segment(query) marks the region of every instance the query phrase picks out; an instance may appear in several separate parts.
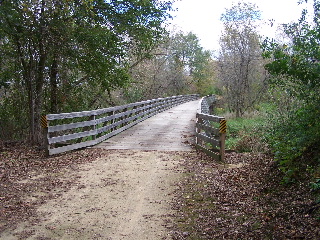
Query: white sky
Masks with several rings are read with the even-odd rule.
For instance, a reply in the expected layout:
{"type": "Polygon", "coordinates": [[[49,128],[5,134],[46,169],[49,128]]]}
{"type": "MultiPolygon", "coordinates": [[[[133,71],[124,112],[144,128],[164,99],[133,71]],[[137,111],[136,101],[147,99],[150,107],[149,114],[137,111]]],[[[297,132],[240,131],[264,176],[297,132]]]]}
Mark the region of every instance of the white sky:
{"type": "MultiPolygon", "coordinates": [[[[219,38],[223,29],[220,20],[221,13],[224,13],[226,8],[231,8],[232,3],[236,3],[240,0],[177,0],[173,7],[179,9],[171,14],[176,17],[173,18],[172,24],[176,26],[177,30],[181,30],[186,33],[188,32],[192,32],[197,35],[200,40],[201,46],[208,50],[219,50],[219,38]]],[[[244,2],[248,2],[255,3],[262,13],[262,20],[267,21],[270,19],[274,19],[276,24],[288,23],[292,21],[297,21],[301,14],[302,9],[307,6],[312,6],[312,0],[307,4],[298,5],[298,0],[248,0],[244,2]]],[[[261,31],[260,34],[265,36],[274,37],[274,32],[276,31],[276,27],[265,26],[261,31]]]]}

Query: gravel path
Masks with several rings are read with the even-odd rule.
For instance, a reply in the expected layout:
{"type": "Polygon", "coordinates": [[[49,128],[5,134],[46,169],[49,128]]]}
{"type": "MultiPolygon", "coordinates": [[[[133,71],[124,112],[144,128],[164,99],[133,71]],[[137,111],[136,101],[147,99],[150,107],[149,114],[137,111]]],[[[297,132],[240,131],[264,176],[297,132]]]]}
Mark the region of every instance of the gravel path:
{"type": "Polygon", "coordinates": [[[4,233],[0,239],[17,239],[14,235],[26,231],[33,233],[28,239],[128,239],[132,240],[155,239],[171,239],[166,227],[170,222],[170,215],[174,213],[170,208],[170,204],[175,185],[179,178],[181,169],[179,168],[182,157],[179,153],[154,151],[110,150],[107,156],[88,164],[82,165],[78,172],[67,172],[65,178],[69,174],[75,174],[78,180],[70,190],[64,193],[57,199],[53,199],[40,206],[37,211],[40,218],[39,223],[22,223],[16,230],[4,233]]]}
{"type": "MultiPolygon", "coordinates": [[[[186,103],[159,114],[151,118],[129,130],[113,138],[99,146],[104,153],[95,161],[81,165],[75,170],[70,169],[62,171],[57,177],[62,182],[71,178],[75,180],[71,188],[63,192],[56,198],[47,201],[37,208],[38,222],[30,221],[19,224],[15,230],[5,231],[0,235],[0,239],[20,239],[16,236],[27,236],[27,239],[116,239],[144,240],[171,239],[168,227],[172,226],[171,217],[174,213],[170,206],[177,183],[181,177],[183,171],[181,162],[185,160],[185,155],[193,152],[190,143],[193,136],[195,120],[194,120],[198,101],[186,103]]],[[[36,198],[37,194],[33,193],[33,196],[25,196],[25,198],[36,198]]],[[[36,176],[26,181],[38,181],[36,176]]]]}

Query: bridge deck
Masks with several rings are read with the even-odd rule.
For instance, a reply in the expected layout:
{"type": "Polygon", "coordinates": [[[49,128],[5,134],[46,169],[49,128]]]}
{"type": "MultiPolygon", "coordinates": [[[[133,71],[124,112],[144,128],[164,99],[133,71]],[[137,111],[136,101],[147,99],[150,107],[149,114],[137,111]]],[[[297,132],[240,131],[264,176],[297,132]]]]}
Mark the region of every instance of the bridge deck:
{"type": "Polygon", "coordinates": [[[196,113],[199,101],[197,100],[179,105],[156,115],[115,136],[95,146],[95,148],[112,149],[150,150],[177,151],[191,151],[191,146],[190,144],[194,142],[195,123],[196,113]]]}

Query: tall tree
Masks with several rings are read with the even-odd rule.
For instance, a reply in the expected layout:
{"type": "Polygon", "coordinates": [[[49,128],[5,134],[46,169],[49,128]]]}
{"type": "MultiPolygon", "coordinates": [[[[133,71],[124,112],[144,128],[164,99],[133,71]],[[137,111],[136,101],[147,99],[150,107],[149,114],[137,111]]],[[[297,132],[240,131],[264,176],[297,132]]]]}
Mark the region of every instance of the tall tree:
{"type": "MultiPolygon", "coordinates": [[[[211,76],[210,75],[208,70],[211,57],[210,52],[205,50],[200,46],[200,42],[197,36],[191,32],[187,34],[184,34],[180,32],[173,36],[172,43],[172,56],[170,66],[177,68],[180,68],[180,72],[183,72],[185,75],[190,77],[190,80],[185,82],[185,84],[190,85],[200,86],[202,82],[208,81],[211,76]]],[[[199,89],[196,89],[197,92],[199,89]]]]}
{"type": "MultiPolygon", "coordinates": [[[[45,87],[49,89],[50,111],[57,112],[59,92],[66,83],[70,85],[94,86],[101,91],[97,95],[104,91],[109,91],[113,88],[123,86],[128,79],[128,57],[130,50],[134,46],[141,58],[153,48],[158,39],[164,32],[162,24],[169,16],[168,12],[171,8],[171,1],[149,0],[81,0],[77,1],[63,0],[6,0],[0,4],[0,50],[3,55],[0,65],[1,77],[6,77],[8,81],[23,86],[28,98],[30,140],[38,144],[41,140],[39,121],[40,117],[43,112],[44,94],[45,87]]],[[[64,87],[65,93],[69,89],[64,87]]],[[[92,97],[92,102],[96,98],[92,97]]]]}
{"type": "Polygon", "coordinates": [[[275,125],[271,134],[271,145],[276,155],[276,157],[288,172],[292,173],[296,170],[293,164],[306,149],[309,155],[310,150],[319,149],[320,133],[320,119],[319,115],[320,95],[320,34],[320,0],[314,0],[314,9],[313,22],[308,22],[307,13],[305,9],[297,22],[283,25],[287,38],[293,40],[286,44],[273,40],[267,39],[263,43],[264,55],[269,61],[265,68],[270,72],[271,76],[270,82],[273,89],[280,89],[282,95],[286,94],[290,100],[286,114],[282,114],[279,118],[274,121],[275,125]]]}
{"type": "Polygon", "coordinates": [[[225,96],[228,104],[231,111],[235,112],[237,117],[241,116],[258,100],[261,95],[261,91],[265,89],[264,79],[265,79],[260,47],[259,36],[256,28],[257,22],[260,18],[260,12],[254,4],[240,2],[236,5],[234,5],[223,14],[222,13],[221,20],[224,25],[224,31],[220,41],[220,52],[219,56],[220,78],[225,91],[225,96]]]}
{"type": "Polygon", "coordinates": [[[132,77],[136,83],[129,90],[131,95],[145,99],[163,96],[198,92],[202,93],[206,91],[202,88],[207,85],[205,84],[213,79],[213,72],[210,66],[211,58],[210,53],[201,47],[197,36],[191,32],[186,34],[179,32],[169,36],[154,52],[154,57],[143,61],[137,65],[132,70],[132,77]]]}

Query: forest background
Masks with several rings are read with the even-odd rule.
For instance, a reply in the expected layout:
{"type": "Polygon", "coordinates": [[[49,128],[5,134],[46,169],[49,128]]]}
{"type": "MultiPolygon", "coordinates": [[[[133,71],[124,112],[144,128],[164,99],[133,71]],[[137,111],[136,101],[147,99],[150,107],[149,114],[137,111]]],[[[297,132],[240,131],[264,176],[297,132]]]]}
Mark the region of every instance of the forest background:
{"type": "Polygon", "coordinates": [[[302,172],[307,172],[314,177],[313,188],[320,189],[319,147],[320,133],[319,109],[320,35],[319,15],[320,4],[317,0],[313,1],[314,11],[312,20],[307,19],[307,12],[303,11],[300,18],[296,22],[282,25],[277,29],[280,37],[276,39],[263,39],[259,34],[258,27],[261,22],[261,12],[255,4],[242,2],[235,4],[220,16],[224,27],[220,40],[220,49],[217,59],[201,46],[198,37],[192,32],[188,33],[168,31],[167,20],[171,18],[172,8],[172,1],[149,0],[111,1],[93,0],[72,1],[68,0],[23,0],[15,1],[0,1],[0,138],[4,141],[18,140],[31,142],[36,145],[43,141],[39,121],[43,114],[90,110],[160,97],[193,93],[198,93],[202,96],[212,94],[219,96],[220,104],[216,110],[217,114],[224,115],[230,119],[229,138],[236,137],[236,142],[231,146],[239,150],[254,150],[268,152],[274,155],[285,175],[285,181],[289,182],[302,172]],[[240,120],[252,118],[252,125],[238,126],[240,120]],[[309,160],[302,163],[301,159],[307,154],[309,160]]]}

